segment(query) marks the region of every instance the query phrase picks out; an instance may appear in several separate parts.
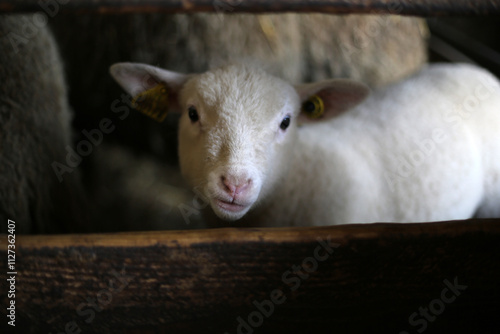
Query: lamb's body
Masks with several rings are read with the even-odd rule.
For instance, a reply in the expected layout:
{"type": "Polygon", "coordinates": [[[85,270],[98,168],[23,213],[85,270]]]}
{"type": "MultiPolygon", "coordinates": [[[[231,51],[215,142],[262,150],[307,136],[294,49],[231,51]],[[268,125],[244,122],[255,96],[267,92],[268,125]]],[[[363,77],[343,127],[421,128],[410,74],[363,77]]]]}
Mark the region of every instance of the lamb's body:
{"type": "Polygon", "coordinates": [[[300,128],[291,170],[266,204],[262,202],[262,208],[249,217],[249,221],[258,221],[266,226],[315,225],[351,223],[429,221],[470,218],[478,209],[478,216],[500,216],[500,86],[492,74],[470,66],[439,65],[430,67],[404,82],[374,93],[361,105],[329,122],[307,125],[300,128]]]}
{"type": "Polygon", "coordinates": [[[360,104],[368,93],[365,86],[350,81],[334,80],[293,87],[282,80],[246,66],[227,66],[198,75],[186,76],[141,64],[116,64],[111,73],[133,95],[150,88],[145,86],[143,78],[146,74],[178,91],[178,103],[183,111],[179,126],[179,155],[182,173],[190,184],[207,197],[215,214],[220,218],[254,226],[327,225],[349,223],[431,221],[469,218],[476,213],[480,216],[500,216],[500,85],[494,77],[485,71],[468,65],[440,65],[430,66],[407,80],[374,93],[360,104]],[[301,126],[297,126],[303,114],[311,111],[312,104],[301,106],[304,101],[310,101],[316,95],[324,102],[323,118],[301,126]]]}

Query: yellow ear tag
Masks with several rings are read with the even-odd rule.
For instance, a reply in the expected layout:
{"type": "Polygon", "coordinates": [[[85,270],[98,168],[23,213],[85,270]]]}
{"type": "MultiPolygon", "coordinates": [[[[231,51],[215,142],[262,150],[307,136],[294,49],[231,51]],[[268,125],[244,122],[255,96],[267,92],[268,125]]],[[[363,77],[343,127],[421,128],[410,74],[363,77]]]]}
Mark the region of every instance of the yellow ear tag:
{"type": "Polygon", "coordinates": [[[154,87],[150,89],[140,93],[134,97],[132,101],[132,105],[134,108],[158,122],[163,122],[168,112],[168,92],[167,87],[164,83],[160,83],[154,87]]]}
{"type": "Polygon", "coordinates": [[[313,119],[321,118],[324,114],[324,106],[323,101],[319,96],[315,95],[313,96],[312,96],[307,100],[303,103],[302,108],[303,112],[306,114],[308,118],[313,119]]]}

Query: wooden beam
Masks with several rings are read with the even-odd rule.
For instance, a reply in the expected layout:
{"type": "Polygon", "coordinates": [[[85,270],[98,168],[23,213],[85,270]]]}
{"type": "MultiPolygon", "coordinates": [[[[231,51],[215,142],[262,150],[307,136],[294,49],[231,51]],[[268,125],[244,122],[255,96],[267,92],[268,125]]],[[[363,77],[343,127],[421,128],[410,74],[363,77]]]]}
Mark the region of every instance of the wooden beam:
{"type": "Polygon", "coordinates": [[[496,0],[280,0],[276,1],[266,0],[118,0],[0,0],[0,12],[37,12],[44,11],[50,16],[54,15],[61,11],[92,12],[105,13],[142,12],[155,12],[160,11],[172,13],[215,12],[223,13],[264,12],[316,12],[337,14],[354,13],[379,13],[424,16],[463,15],[500,15],[500,3],[496,0]]]}
{"type": "MultiPolygon", "coordinates": [[[[212,230],[45,236],[17,236],[16,241],[16,329],[28,332],[76,333],[80,330],[86,333],[225,333],[250,332],[249,328],[256,333],[324,332],[349,333],[415,333],[425,323],[431,333],[486,333],[478,330],[497,324],[500,307],[500,267],[497,262],[500,252],[500,219],[412,224],[377,224],[308,228],[268,229],[216,229],[212,230]],[[433,321],[424,320],[419,307],[434,310],[433,321]],[[454,293],[449,286],[459,286],[454,293]],[[408,318],[416,312],[413,323],[408,318]]],[[[8,291],[5,275],[7,264],[7,236],[0,235],[1,291],[8,291]]],[[[2,293],[0,298],[2,326],[6,323],[7,294],[2,293]]]]}

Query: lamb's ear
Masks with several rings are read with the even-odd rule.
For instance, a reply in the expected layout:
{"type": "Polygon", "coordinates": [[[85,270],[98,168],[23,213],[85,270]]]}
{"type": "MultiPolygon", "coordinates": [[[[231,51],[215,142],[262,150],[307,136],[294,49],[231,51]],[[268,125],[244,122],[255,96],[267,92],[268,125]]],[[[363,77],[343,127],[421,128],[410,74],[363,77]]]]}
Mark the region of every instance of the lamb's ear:
{"type": "Polygon", "coordinates": [[[329,119],[338,115],[354,107],[363,101],[370,94],[370,89],[365,85],[352,80],[342,79],[334,79],[325,81],[297,86],[295,88],[300,98],[302,105],[302,109],[299,118],[299,122],[304,123],[329,119]]]}
{"type": "Polygon", "coordinates": [[[179,111],[178,93],[182,88],[184,83],[192,76],[166,70],[156,67],[144,64],[132,63],[118,63],[110,66],[110,74],[124,90],[133,97],[133,106],[143,113],[160,122],[163,121],[167,113],[173,111],[179,111]]]}

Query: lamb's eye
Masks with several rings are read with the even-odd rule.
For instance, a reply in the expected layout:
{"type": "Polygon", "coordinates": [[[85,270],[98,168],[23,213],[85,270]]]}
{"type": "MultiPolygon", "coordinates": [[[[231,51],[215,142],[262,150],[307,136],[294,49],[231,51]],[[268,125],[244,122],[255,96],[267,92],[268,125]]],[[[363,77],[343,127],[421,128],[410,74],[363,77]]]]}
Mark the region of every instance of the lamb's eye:
{"type": "Polygon", "coordinates": [[[190,106],[188,109],[188,115],[192,123],[194,123],[198,121],[199,120],[199,116],[197,111],[195,107],[194,106],[190,106]]]}
{"type": "Polygon", "coordinates": [[[286,130],[289,127],[291,119],[290,120],[290,116],[286,115],[288,116],[285,116],[280,125],[280,127],[282,130],[286,130]]]}

